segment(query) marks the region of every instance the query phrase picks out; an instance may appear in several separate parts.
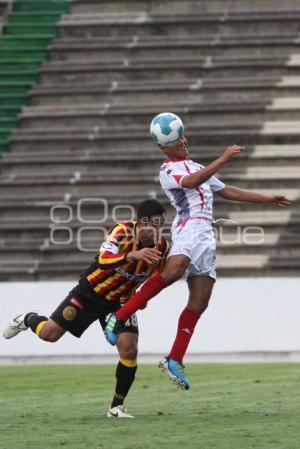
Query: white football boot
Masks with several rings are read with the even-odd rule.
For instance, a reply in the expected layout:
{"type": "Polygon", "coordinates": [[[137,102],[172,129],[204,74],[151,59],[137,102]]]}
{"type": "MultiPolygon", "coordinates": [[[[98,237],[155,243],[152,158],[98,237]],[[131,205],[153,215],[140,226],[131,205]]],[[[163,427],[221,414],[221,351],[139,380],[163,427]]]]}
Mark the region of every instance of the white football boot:
{"type": "Polygon", "coordinates": [[[11,321],[3,331],[3,336],[5,339],[9,339],[14,337],[22,331],[25,331],[29,328],[25,325],[24,321],[25,317],[28,313],[36,313],[36,311],[30,311],[17,316],[11,321]]]}
{"type": "Polygon", "coordinates": [[[112,408],[110,408],[107,412],[107,417],[110,418],[134,418],[134,416],[129,414],[125,406],[123,405],[119,405],[112,408]]]}

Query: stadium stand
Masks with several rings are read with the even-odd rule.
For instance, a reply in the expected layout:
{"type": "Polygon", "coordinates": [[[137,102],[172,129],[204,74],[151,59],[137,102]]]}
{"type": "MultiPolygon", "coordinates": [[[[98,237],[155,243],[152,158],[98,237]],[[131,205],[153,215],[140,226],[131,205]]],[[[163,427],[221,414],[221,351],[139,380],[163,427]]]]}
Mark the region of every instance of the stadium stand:
{"type": "Polygon", "coordinates": [[[8,15],[9,14],[11,10],[12,2],[9,0],[0,0],[0,35],[2,32],[3,26],[5,25],[8,15]]]}
{"type": "MultiPolygon", "coordinates": [[[[215,226],[220,239],[218,250],[219,274],[231,276],[298,275],[300,268],[299,208],[300,198],[299,174],[300,160],[300,50],[300,1],[192,0],[170,1],[73,0],[69,13],[62,16],[58,25],[59,33],[47,49],[49,57],[40,70],[40,81],[30,90],[30,103],[23,107],[19,117],[20,125],[9,138],[10,152],[3,155],[0,165],[1,216],[0,221],[0,257],[1,279],[32,279],[76,277],[97,250],[103,236],[102,227],[113,223],[113,207],[123,205],[135,205],[145,197],[154,196],[167,203],[158,183],[158,170],[162,156],[150,140],[148,128],[151,118],[158,112],[169,110],[182,116],[191,146],[191,157],[205,165],[215,158],[227,144],[237,143],[246,144],[248,151],[219,173],[224,182],[265,192],[285,194],[295,201],[289,210],[279,210],[261,205],[230,203],[216,199],[215,218],[231,220],[215,226]],[[108,218],[102,221],[105,207],[99,198],[108,199],[108,218]],[[77,201],[83,198],[88,198],[81,208],[77,201]],[[258,233],[257,226],[263,228],[264,238],[258,233]],[[49,209],[54,208],[51,219],[49,209]]],[[[30,28],[19,24],[16,18],[7,25],[13,32],[30,28]]],[[[128,218],[128,209],[117,209],[117,219],[128,218]]],[[[20,71],[19,83],[28,82],[24,72],[20,71]]],[[[46,29],[44,24],[38,26],[39,33],[46,29]]],[[[49,32],[56,28],[51,24],[49,32]]]]}
{"type": "Polygon", "coordinates": [[[10,18],[3,29],[4,33],[0,38],[0,128],[0,154],[9,150],[8,138],[12,129],[19,125],[18,114],[22,107],[30,102],[28,91],[39,79],[39,70],[42,63],[47,58],[47,46],[56,34],[56,23],[62,13],[68,9],[68,2],[64,0],[39,1],[35,0],[17,0],[9,2],[4,12],[6,20],[10,18]]]}

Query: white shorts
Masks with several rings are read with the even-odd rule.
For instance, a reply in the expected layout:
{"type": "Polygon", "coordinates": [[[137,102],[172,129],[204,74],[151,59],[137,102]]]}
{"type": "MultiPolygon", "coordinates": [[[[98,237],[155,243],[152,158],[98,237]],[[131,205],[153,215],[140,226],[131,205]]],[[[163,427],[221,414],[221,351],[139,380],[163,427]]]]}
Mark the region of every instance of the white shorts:
{"type": "Polygon", "coordinates": [[[216,280],[216,244],[214,232],[211,224],[209,221],[197,219],[189,219],[183,226],[179,226],[174,229],[172,233],[172,243],[169,255],[168,257],[176,255],[185,255],[190,259],[190,263],[187,269],[187,277],[194,276],[208,276],[216,280]]]}

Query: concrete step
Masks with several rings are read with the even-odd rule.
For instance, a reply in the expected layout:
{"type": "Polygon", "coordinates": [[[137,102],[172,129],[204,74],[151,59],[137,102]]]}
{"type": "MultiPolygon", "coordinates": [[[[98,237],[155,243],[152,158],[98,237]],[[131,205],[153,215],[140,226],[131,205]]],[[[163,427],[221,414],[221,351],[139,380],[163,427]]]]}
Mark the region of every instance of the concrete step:
{"type": "Polygon", "coordinates": [[[131,11],[160,14],[168,14],[172,11],[176,11],[180,14],[185,14],[218,12],[218,13],[230,11],[247,12],[250,10],[263,11],[276,11],[281,12],[287,10],[299,9],[299,4],[298,0],[287,0],[284,4],[275,0],[251,0],[251,9],[248,2],[237,0],[211,0],[207,1],[191,0],[166,0],[162,1],[156,0],[149,1],[139,0],[72,0],[72,13],[78,13],[90,14],[99,13],[124,13],[131,11]]]}
{"type": "MultiPolygon", "coordinates": [[[[19,130],[15,131],[10,139],[12,151],[41,151],[41,143],[44,152],[48,154],[52,151],[68,150],[79,151],[97,150],[101,149],[102,154],[110,151],[124,153],[129,147],[132,151],[139,150],[142,146],[144,151],[155,152],[155,147],[149,138],[148,121],[144,127],[108,128],[95,127],[84,131],[76,129],[49,129],[44,132],[19,130]]],[[[227,145],[236,142],[248,145],[254,144],[265,145],[284,143],[296,145],[300,141],[300,129],[299,122],[295,121],[282,122],[282,121],[260,123],[258,124],[230,125],[226,124],[210,125],[193,127],[186,125],[186,135],[191,146],[220,145],[222,149],[227,145]]]]}
{"type": "MultiPolygon", "coordinates": [[[[21,209],[25,210],[34,209],[38,210],[40,208],[49,212],[48,215],[50,218],[50,209],[54,206],[58,206],[57,210],[55,209],[54,214],[60,217],[60,213],[66,213],[66,210],[61,206],[66,206],[67,210],[72,209],[74,218],[79,214],[79,209],[83,210],[84,216],[88,214],[90,210],[94,212],[105,209],[111,220],[114,216],[112,210],[120,205],[129,204],[134,207],[147,198],[152,198],[153,195],[143,193],[138,191],[133,194],[127,195],[121,192],[115,194],[111,193],[102,199],[100,194],[96,196],[91,196],[87,199],[80,196],[71,195],[67,196],[59,195],[51,195],[44,190],[34,195],[21,195],[16,198],[14,195],[6,195],[1,196],[0,205],[1,209],[21,209]]],[[[171,210],[172,208],[169,203],[167,198],[162,191],[155,197],[161,202],[167,206],[171,210]]],[[[285,190],[286,194],[298,196],[292,190],[285,190]]],[[[119,218],[119,213],[128,214],[126,210],[122,210],[117,213],[119,218]]],[[[130,219],[127,215],[125,219],[130,219]]]]}
{"type": "Polygon", "coordinates": [[[178,60],[178,58],[149,59],[137,61],[126,60],[114,61],[113,62],[105,61],[101,63],[85,63],[83,60],[81,64],[74,63],[66,65],[62,62],[46,62],[41,69],[42,83],[46,84],[69,83],[81,83],[85,82],[100,83],[132,81],[141,81],[148,82],[159,79],[165,82],[173,82],[179,79],[200,78],[205,76],[207,78],[249,77],[255,75],[257,79],[276,76],[300,76],[300,57],[297,53],[287,58],[275,57],[249,58],[245,57],[236,58],[208,57],[188,59],[182,58],[178,60]]]}
{"type": "Polygon", "coordinates": [[[79,63],[83,60],[87,62],[97,62],[117,60],[136,60],[159,57],[168,58],[172,55],[185,58],[191,58],[205,56],[220,56],[227,57],[247,55],[249,57],[276,56],[288,56],[298,52],[299,44],[298,33],[286,33],[282,36],[275,35],[243,35],[239,34],[227,36],[216,35],[192,36],[188,34],[180,36],[128,36],[121,39],[105,37],[97,38],[64,38],[56,39],[49,48],[51,61],[59,61],[79,63]]]}
{"type": "MultiPolygon", "coordinates": [[[[10,241],[21,242],[31,240],[38,242],[42,242],[41,246],[48,246],[49,241],[58,246],[64,246],[81,243],[81,246],[85,249],[89,249],[94,247],[88,242],[93,241],[99,242],[99,247],[106,234],[106,228],[114,223],[111,219],[104,223],[88,223],[76,222],[57,224],[44,220],[40,223],[35,220],[13,220],[0,223],[0,244],[5,247],[10,245],[5,241],[12,242],[10,241]]],[[[260,221],[259,215],[251,220],[251,214],[248,214],[249,220],[247,223],[234,223],[233,220],[224,222],[218,222],[215,226],[218,241],[222,240],[227,244],[237,241],[241,242],[245,241],[253,243],[253,233],[257,243],[258,227],[263,227],[263,231],[267,241],[272,239],[267,236],[274,236],[273,241],[280,242],[288,244],[289,235],[298,235],[300,220],[298,216],[291,219],[285,215],[280,214],[280,221],[277,217],[268,219],[265,216],[263,221],[260,221]]],[[[215,219],[224,218],[216,213],[215,219]]],[[[169,232],[165,234],[168,236],[169,232]]]]}
{"type": "MultiPolygon", "coordinates": [[[[0,245],[0,262],[6,260],[8,263],[16,261],[17,256],[18,262],[22,261],[35,260],[46,262],[60,262],[68,257],[70,262],[80,260],[88,266],[93,260],[99,249],[100,241],[89,241],[83,241],[80,245],[73,243],[67,245],[61,244],[43,244],[39,247],[31,247],[27,244],[16,245],[12,245],[8,248],[0,245]]],[[[246,253],[251,258],[262,258],[265,256],[275,258],[300,258],[299,239],[288,244],[278,244],[274,246],[264,244],[250,245],[244,244],[240,245],[227,245],[227,248],[218,246],[217,251],[217,260],[227,259],[229,256],[233,260],[241,255],[246,253]]]]}
{"type": "Polygon", "coordinates": [[[295,212],[288,209],[283,209],[273,208],[269,210],[266,209],[261,211],[252,211],[248,213],[241,211],[233,211],[228,214],[229,220],[232,221],[232,227],[236,228],[236,225],[243,226],[262,226],[262,227],[277,223],[282,225],[286,225],[289,223],[292,225],[299,223],[300,216],[299,212],[295,212]]]}
{"type": "Polygon", "coordinates": [[[85,266],[86,269],[92,262],[99,249],[99,241],[97,246],[94,250],[86,248],[85,252],[80,251],[77,245],[56,245],[49,247],[45,246],[41,246],[41,248],[27,248],[23,246],[19,247],[12,247],[11,250],[2,248],[0,246],[0,262],[6,260],[8,264],[16,263],[16,258],[18,258],[18,263],[22,261],[26,262],[33,261],[37,261],[40,263],[52,263],[66,261],[66,256],[69,257],[70,262],[75,261],[77,257],[85,266]]]}
{"type": "MultiPolygon", "coordinates": [[[[74,172],[75,173],[57,175],[53,174],[48,175],[44,174],[33,174],[26,176],[4,175],[0,177],[0,190],[2,195],[11,194],[17,194],[22,191],[30,193],[36,192],[40,189],[47,189],[48,193],[57,194],[59,193],[64,194],[68,193],[78,195],[86,195],[98,188],[102,196],[109,192],[117,193],[121,189],[126,189],[127,192],[136,192],[139,186],[143,192],[160,190],[157,172],[141,172],[137,173],[123,170],[119,172],[105,173],[92,172],[88,173],[74,172]]],[[[224,182],[228,184],[235,184],[241,187],[254,188],[297,188],[299,177],[299,168],[281,169],[281,174],[271,169],[269,173],[261,171],[260,176],[254,170],[243,173],[229,173],[223,172],[221,177],[224,182]]]]}
{"type": "MultiPolygon", "coordinates": [[[[46,225],[57,223],[67,223],[75,218],[80,216],[89,223],[91,222],[100,224],[107,219],[115,221],[124,221],[136,218],[135,211],[141,201],[150,196],[145,194],[136,199],[128,198],[120,198],[116,199],[106,196],[102,199],[100,195],[94,200],[82,198],[77,200],[71,200],[67,202],[57,201],[37,201],[33,199],[25,201],[16,200],[9,202],[5,201],[1,201],[0,220],[0,224],[6,224],[12,221],[22,221],[26,216],[26,220],[33,221],[35,220],[46,225]]],[[[274,193],[284,195],[294,201],[289,211],[296,211],[300,204],[300,189],[266,189],[258,190],[267,195],[274,193]]],[[[250,203],[230,202],[230,212],[244,212],[251,219],[252,212],[265,211],[267,205],[250,203]]],[[[229,218],[228,209],[228,202],[215,195],[214,204],[215,210],[219,217],[229,218]]],[[[175,211],[170,205],[165,195],[160,194],[159,201],[165,205],[167,212],[167,217],[166,228],[172,222],[175,211]]],[[[223,225],[221,221],[220,226],[223,225]]]]}
{"type": "Polygon", "coordinates": [[[36,220],[24,220],[13,220],[0,223],[0,241],[3,246],[7,240],[12,241],[19,242],[31,240],[42,241],[42,246],[48,246],[49,241],[59,246],[62,245],[67,246],[73,242],[77,242],[79,238],[98,240],[101,244],[106,234],[106,230],[109,225],[115,224],[111,221],[100,224],[99,223],[86,225],[81,222],[75,222],[59,224],[51,223],[48,219],[38,223],[36,220]]]}
{"type": "Polygon", "coordinates": [[[31,91],[31,100],[33,106],[47,106],[72,105],[87,104],[91,105],[105,103],[113,105],[128,103],[147,104],[158,98],[160,102],[179,102],[184,99],[187,103],[206,101],[226,101],[239,99],[239,101],[260,100],[264,98],[291,97],[300,96],[300,77],[285,77],[281,78],[275,77],[257,79],[250,78],[214,79],[183,79],[170,82],[154,81],[146,83],[140,81],[134,82],[99,84],[92,83],[62,84],[47,85],[41,84],[35,86],[31,91]]]}
{"type": "MultiPolygon", "coordinates": [[[[154,0],[150,1],[138,0],[130,0],[126,1],[120,0],[72,0],[72,12],[81,13],[92,13],[96,12],[111,13],[116,13],[132,11],[146,12],[167,13],[172,9],[181,13],[206,12],[225,11],[229,10],[234,11],[249,11],[249,3],[235,0],[211,0],[208,2],[199,2],[199,0],[166,0],[162,1],[154,0]]],[[[298,0],[288,0],[284,5],[276,0],[252,0],[251,5],[253,9],[258,9],[262,11],[273,9],[275,11],[285,9],[296,9],[299,5],[298,0]]]]}
{"type": "Polygon", "coordinates": [[[197,35],[215,34],[248,33],[255,33],[259,34],[270,33],[298,32],[299,28],[300,9],[296,10],[275,12],[273,11],[256,11],[216,13],[198,13],[194,11],[192,14],[155,14],[141,13],[137,12],[108,14],[99,13],[85,14],[70,13],[62,17],[59,24],[60,32],[60,36],[65,37],[100,37],[102,36],[119,37],[130,34],[138,36],[151,35],[168,35],[176,36],[184,34],[197,35]]]}
{"type": "MultiPolygon", "coordinates": [[[[23,280],[64,279],[62,280],[71,279],[75,282],[90,262],[89,257],[83,256],[81,252],[81,256],[73,259],[71,262],[69,258],[64,258],[58,257],[55,261],[39,259],[29,259],[18,263],[14,262],[0,262],[1,281],[15,279],[16,273],[19,280],[23,280]]],[[[220,255],[218,258],[218,276],[240,276],[244,277],[256,275],[259,276],[276,276],[280,275],[289,276],[295,276],[299,271],[300,265],[300,261],[299,257],[291,258],[272,259],[262,255],[238,255],[233,260],[230,256],[220,255]]]]}
{"type": "MultiPolygon", "coordinates": [[[[0,253],[2,253],[10,249],[11,247],[11,250],[15,252],[15,251],[26,252],[32,250],[39,250],[43,248],[46,244],[44,239],[35,239],[29,238],[17,241],[13,239],[9,238],[4,238],[0,240],[0,253]]],[[[3,259],[2,255],[0,259],[3,259]]]]}
{"type": "MultiPolygon", "coordinates": [[[[156,198],[165,205],[168,210],[168,214],[173,217],[175,213],[163,191],[160,189],[156,192],[150,191],[146,192],[137,188],[137,190],[128,194],[124,191],[114,192],[108,192],[103,199],[100,192],[96,195],[90,195],[87,200],[80,193],[76,195],[57,193],[59,194],[51,193],[44,189],[40,189],[38,192],[24,193],[20,192],[17,197],[13,193],[1,194],[0,207],[4,209],[12,209],[17,208],[25,210],[31,208],[41,208],[50,210],[54,205],[65,205],[75,211],[75,208],[83,207],[92,208],[101,208],[107,200],[107,211],[121,204],[129,204],[135,207],[142,201],[147,198],[156,198]]],[[[280,194],[284,195],[294,201],[299,201],[300,193],[298,186],[291,188],[284,188],[280,189],[280,194]]],[[[261,193],[273,195],[278,194],[278,188],[268,186],[255,190],[261,193]]],[[[222,204],[228,204],[215,194],[215,206],[218,207],[222,204]]],[[[252,209],[261,207],[252,203],[244,203],[240,206],[247,208],[248,206],[252,209]]],[[[238,206],[238,203],[232,202],[232,207],[238,206]]],[[[74,212],[74,216],[77,216],[77,212],[74,212]]],[[[296,204],[291,207],[297,207],[296,204]]],[[[125,209],[125,213],[129,213],[125,209]]]]}
{"type": "Polygon", "coordinates": [[[296,258],[300,260],[300,250],[299,239],[294,241],[294,243],[291,242],[290,245],[282,245],[270,246],[262,244],[260,245],[228,245],[227,248],[222,248],[218,247],[217,254],[217,259],[224,257],[231,256],[234,260],[235,256],[246,254],[250,257],[259,256],[265,256],[273,258],[296,258]]]}
{"type": "MultiPolygon", "coordinates": [[[[145,154],[131,154],[117,157],[99,156],[76,156],[76,154],[64,155],[59,154],[51,156],[43,156],[43,154],[31,155],[19,153],[13,157],[3,157],[0,166],[0,174],[7,176],[16,176],[30,174],[34,172],[49,174],[62,174],[78,172],[87,173],[94,171],[100,172],[103,171],[107,172],[134,170],[146,170],[151,168],[154,172],[158,170],[161,164],[162,160],[160,153],[158,152],[152,155],[145,154]]],[[[249,149],[248,154],[244,154],[234,159],[230,162],[230,170],[235,170],[243,171],[247,169],[256,170],[256,168],[261,169],[263,164],[269,165],[275,171],[292,166],[296,169],[300,167],[300,154],[294,155],[291,159],[287,159],[288,154],[283,151],[281,155],[274,155],[270,157],[257,156],[256,152],[249,149]]],[[[207,152],[203,154],[192,151],[190,158],[207,166],[211,161],[220,155],[220,148],[215,152],[207,152]]]]}
{"type": "Polygon", "coordinates": [[[22,129],[27,132],[34,130],[40,131],[60,127],[63,122],[66,132],[69,127],[83,128],[99,127],[103,128],[113,127],[117,122],[119,126],[144,126],[151,121],[158,111],[166,110],[175,111],[188,126],[205,125],[209,125],[213,122],[231,125],[232,124],[259,123],[279,120],[283,121],[296,120],[300,121],[300,96],[295,98],[278,98],[274,100],[267,98],[255,101],[242,102],[238,101],[232,102],[170,103],[154,103],[145,105],[129,104],[112,105],[108,104],[100,104],[91,106],[87,104],[82,104],[76,108],[72,106],[24,107],[20,115],[22,122],[22,129]]]}
{"type": "MultiPolygon", "coordinates": [[[[101,180],[84,180],[73,184],[71,177],[69,181],[64,178],[53,180],[53,179],[48,182],[38,183],[1,183],[0,187],[1,195],[19,195],[22,193],[34,196],[42,189],[46,189],[51,195],[58,195],[67,196],[71,195],[87,197],[96,190],[101,192],[100,197],[105,198],[110,193],[117,194],[121,189],[126,190],[126,195],[135,194],[140,190],[145,196],[157,195],[161,190],[159,183],[150,177],[138,178],[136,181],[128,183],[128,179],[116,179],[110,183],[102,178],[101,180]]],[[[282,189],[292,190],[297,189],[298,178],[286,179],[262,179],[250,178],[237,179],[234,177],[228,177],[222,176],[222,180],[229,185],[235,185],[241,188],[256,190],[265,189],[276,190],[280,194],[282,189]]]]}
{"type": "MultiPolygon", "coordinates": [[[[217,246],[219,254],[224,254],[230,250],[236,255],[240,247],[245,254],[247,248],[252,255],[256,250],[260,252],[264,249],[268,250],[273,250],[277,248],[278,251],[290,250],[291,255],[294,254],[292,248],[294,245],[297,255],[299,250],[299,234],[295,232],[290,232],[286,234],[281,234],[266,228],[263,241],[255,241],[255,234],[250,235],[250,230],[246,227],[242,227],[238,230],[224,226],[221,233],[219,225],[215,225],[217,246]]],[[[71,242],[67,245],[60,244],[50,237],[45,239],[41,238],[24,238],[17,241],[9,237],[0,240],[0,250],[1,258],[3,258],[3,253],[8,251],[25,253],[31,251],[50,252],[60,253],[64,251],[73,252],[80,250],[77,239],[73,238],[71,242]]],[[[92,236],[85,234],[83,235],[84,243],[84,248],[89,252],[98,253],[104,235],[92,236]]],[[[77,229],[71,228],[75,231],[77,229]]],[[[167,233],[164,234],[168,237],[167,233]]]]}
{"type": "MultiPolygon", "coordinates": [[[[269,226],[278,223],[265,220],[264,213],[267,206],[259,205],[251,207],[251,204],[234,202],[232,204],[216,201],[215,208],[215,219],[220,221],[215,225],[217,229],[221,228],[222,237],[227,224],[226,219],[232,222],[232,235],[224,239],[225,245],[236,243],[236,237],[234,233],[239,234],[241,230],[254,226],[269,226]],[[233,214],[246,214],[243,223],[235,220],[233,214]],[[229,207],[231,211],[229,215],[228,211],[229,207]],[[255,220],[257,214],[258,220],[255,220]]],[[[7,207],[1,211],[0,220],[0,225],[3,227],[8,226],[13,222],[20,225],[24,222],[24,215],[27,222],[39,222],[43,227],[42,231],[47,229],[50,236],[50,228],[69,228],[69,224],[67,221],[71,213],[75,218],[79,207],[68,205],[69,209],[64,205],[57,204],[51,208],[43,207],[35,208],[31,206],[27,210],[7,207]],[[55,218],[52,217],[52,210],[54,214],[55,218]]],[[[102,223],[105,217],[105,213],[99,204],[99,208],[90,209],[82,211],[84,221],[76,227],[82,230],[84,236],[89,236],[90,232],[94,235],[93,229],[98,232],[98,239],[105,237],[106,221],[102,223]]],[[[112,221],[126,221],[131,218],[135,220],[135,214],[132,202],[128,203],[124,201],[113,208],[110,206],[108,212],[110,222],[112,215],[117,218],[112,221]]],[[[170,224],[173,220],[175,211],[164,202],[167,209],[167,218],[168,224],[165,225],[164,235],[170,235],[170,224]]],[[[280,220],[277,227],[282,227],[281,232],[285,231],[285,226],[288,226],[288,218],[280,212],[280,220]]],[[[300,203],[299,198],[291,210],[291,214],[296,213],[300,203]]],[[[261,232],[250,229],[250,233],[258,234],[256,241],[261,242],[261,232]]],[[[65,230],[62,237],[65,241],[67,231],[65,230]]],[[[277,190],[277,193],[282,193],[282,191],[277,190]]],[[[291,227],[295,224],[291,222],[291,227]]],[[[278,238],[281,233],[277,233],[278,238]]],[[[7,231],[3,233],[6,235],[7,231]]]]}
{"type": "MultiPolygon", "coordinates": [[[[94,220],[94,216],[90,214],[83,217],[78,221],[75,216],[71,221],[63,220],[59,221],[59,217],[54,221],[45,216],[38,221],[34,219],[26,219],[19,216],[17,220],[4,219],[0,220],[1,242],[8,238],[13,239],[11,233],[20,232],[20,237],[19,241],[26,239],[33,239],[38,234],[38,240],[49,239],[64,245],[69,239],[70,232],[76,243],[76,234],[80,232],[81,238],[100,241],[105,238],[107,228],[114,224],[122,218],[121,211],[118,215],[118,220],[114,220],[108,215],[106,220],[101,219],[94,220]],[[33,234],[22,234],[29,231],[33,234]],[[86,218],[85,222],[82,218],[86,218]]],[[[300,213],[289,209],[282,209],[265,206],[265,210],[257,210],[233,211],[227,214],[227,217],[221,217],[225,213],[216,210],[215,219],[219,221],[214,225],[218,231],[222,228],[223,234],[217,234],[223,237],[224,233],[230,233],[230,244],[235,243],[234,237],[239,229],[244,233],[255,234],[256,238],[258,228],[267,234],[272,234],[277,233],[278,241],[286,242],[286,235],[295,234],[300,222],[300,213]]],[[[165,227],[165,234],[168,235],[171,223],[165,227]]],[[[225,237],[225,246],[229,243],[225,237]]],[[[259,236],[261,244],[261,232],[259,236]]]]}
{"type": "Polygon", "coordinates": [[[75,281],[79,278],[79,275],[87,266],[81,262],[76,262],[71,265],[65,262],[58,264],[57,262],[43,263],[38,260],[27,260],[19,263],[17,262],[6,263],[5,261],[0,264],[1,273],[0,278],[1,281],[6,281],[15,280],[17,275],[19,281],[47,280],[48,281],[52,279],[59,280],[64,280],[71,279],[75,281]]]}
{"type": "MultiPolygon", "coordinates": [[[[155,171],[159,169],[163,156],[159,150],[154,147],[152,152],[129,152],[117,156],[113,154],[104,154],[84,152],[57,152],[45,155],[41,152],[34,153],[30,152],[14,152],[4,155],[1,160],[0,171],[3,175],[10,176],[35,172],[48,174],[53,173],[60,174],[77,172],[88,173],[92,171],[110,171],[151,170],[155,171]]],[[[264,165],[267,164],[269,169],[276,171],[280,168],[287,169],[290,167],[298,168],[300,161],[300,151],[299,147],[295,145],[281,148],[262,146],[247,147],[246,151],[231,160],[229,167],[229,171],[237,170],[237,172],[243,171],[247,168],[256,171],[264,170],[264,165]]],[[[222,152],[219,147],[204,148],[192,146],[190,152],[190,158],[204,165],[208,165],[213,160],[220,156],[222,152]]]]}
{"type": "MultiPolygon", "coordinates": [[[[122,166],[126,162],[136,160],[142,163],[144,160],[150,163],[161,163],[164,157],[158,147],[152,145],[150,150],[143,147],[126,149],[126,150],[117,154],[110,152],[100,153],[99,149],[91,150],[85,148],[81,151],[63,150],[54,150],[49,153],[40,150],[34,151],[30,150],[26,151],[13,151],[3,155],[0,161],[0,168],[5,169],[13,164],[19,165],[28,163],[33,164],[37,163],[46,164],[66,163],[73,164],[87,163],[89,162],[109,164],[111,162],[115,165],[119,161],[122,166]]],[[[232,160],[233,165],[239,162],[243,164],[251,164],[255,165],[255,161],[260,161],[285,160],[284,165],[289,165],[289,160],[297,161],[299,157],[300,149],[298,144],[282,144],[277,145],[250,145],[246,147],[246,151],[239,154],[239,157],[232,160]]],[[[190,158],[194,159],[200,163],[209,162],[219,157],[225,147],[220,145],[214,146],[210,144],[205,146],[199,145],[194,145],[190,146],[190,158]]]]}
{"type": "Polygon", "coordinates": [[[138,177],[135,182],[128,184],[128,178],[124,176],[120,179],[117,179],[112,183],[105,182],[102,176],[102,183],[93,179],[93,183],[88,180],[79,183],[72,181],[76,179],[76,174],[74,174],[73,178],[66,179],[66,177],[46,180],[46,178],[43,183],[42,180],[32,179],[35,182],[4,183],[0,184],[0,190],[3,195],[11,194],[18,195],[22,192],[29,194],[34,195],[42,189],[46,189],[50,194],[75,195],[89,196],[96,189],[101,192],[101,197],[105,197],[107,193],[111,192],[116,194],[121,189],[126,190],[126,194],[134,193],[139,190],[146,192],[155,192],[160,188],[158,182],[151,176],[146,179],[142,177],[138,177]]]}
{"type": "Polygon", "coordinates": [[[219,255],[220,254],[227,254],[229,249],[236,254],[240,248],[242,253],[246,253],[248,248],[252,254],[256,251],[254,250],[264,248],[269,249],[277,246],[278,250],[283,249],[290,248],[294,245],[298,250],[299,238],[298,233],[293,228],[288,226],[285,234],[284,228],[278,228],[276,230],[269,226],[263,228],[263,239],[261,234],[255,233],[253,228],[241,225],[239,226],[227,226],[226,221],[222,226],[222,222],[221,222],[214,225],[215,235],[219,255]]]}
{"type": "Polygon", "coordinates": [[[257,256],[240,255],[232,259],[230,255],[226,256],[223,255],[218,258],[218,263],[219,267],[218,272],[219,276],[242,276],[240,277],[249,276],[295,276],[299,271],[300,265],[300,261],[297,257],[291,260],[290,257],[283,259],[276,258],[271,260],[266,256],[261,255],[257,256]]]}
{"type": "Polygon", "coordinates": [[[43,261],[39,259],[27,259],[20,262],[13,261],[11,262],[0,261],[0,268],[1,272],[0,277],[0,281],[6,281],[16,279],[16,275],[19,280],[38,280],[65,279],[71,279],[75,281],[79,278],[80,273],[87,268],[87,260],[73,261],[72,265],[67,263],[66,259],[59,261],[43,261]]]}
{"type": "MultiPolygon", "coordinates": [[[[75,158],[53,157],[52,159],[43,157],[41,154],[39,158],[28,159],[20,157],[18,160],[10,159],[1,160],[0,169],[1,175],[10,176],[29,175],[34,172],[42,174],[62,174],[78,172],[83,173],[88,173],[92,171],[103,172],[114,172],[114,170],[121,171],[126,171],[131,168],[131,170],[147,170],[150,166],[152,170],[158,172],[160,166],[162,161],[159,154],[154,158],[137,156],[131,157],[121,157],[110,159],[102,157],[98,158],[94,157],[86,159],[75,158]]],[[[300,164],[300,155],[299,157],[299,166],[300,164]]]]}

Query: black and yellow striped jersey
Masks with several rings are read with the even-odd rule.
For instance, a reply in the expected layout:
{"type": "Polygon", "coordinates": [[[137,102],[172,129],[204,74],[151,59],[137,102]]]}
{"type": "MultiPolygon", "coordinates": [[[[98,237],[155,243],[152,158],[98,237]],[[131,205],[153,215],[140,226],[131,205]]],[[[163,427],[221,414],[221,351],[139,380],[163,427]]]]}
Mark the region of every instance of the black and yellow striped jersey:
{"type": "Polygon", "coordinates": [[[93,292],[109,301],[119,300],[123,303],[130,298],[139,285],[156,272],[163,270],[170,247],[170,243],[162,236],[159,241],[155,246],[162,254],[160,261],[150,265],[143,261],[139,261],[133,260],[129,261],[126,259],[128,252],[138,250],[144,247],[139,243],[137,232],[138,226],[136,221],[130,221],[117,224],[108,231],[107,237],[94,261],[88,269],[83,273],[83,278],[87,281],[93,292]]]}

